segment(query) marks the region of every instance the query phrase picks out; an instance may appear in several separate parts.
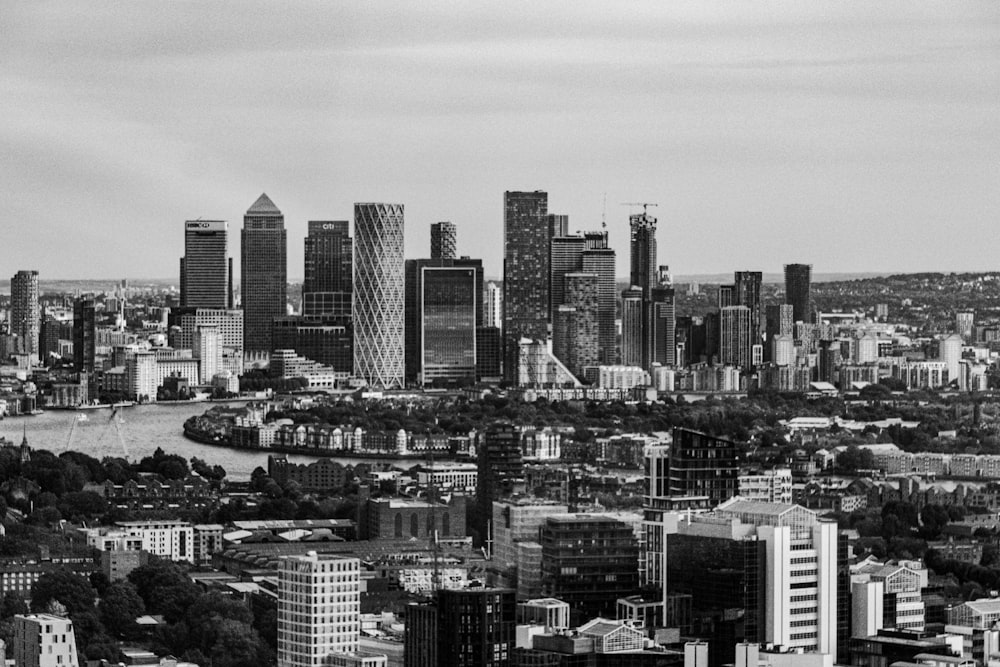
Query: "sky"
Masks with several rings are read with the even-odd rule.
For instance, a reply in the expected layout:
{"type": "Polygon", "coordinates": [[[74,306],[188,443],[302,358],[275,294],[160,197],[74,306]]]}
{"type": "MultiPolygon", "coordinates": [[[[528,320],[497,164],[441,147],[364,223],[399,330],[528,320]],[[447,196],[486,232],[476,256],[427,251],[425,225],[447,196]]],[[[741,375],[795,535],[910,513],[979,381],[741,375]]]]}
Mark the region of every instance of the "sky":
{"type": "Polygon", "coordinates": [[[504,190],[546,190],[550,212],[570,215],[570,230],[594,230],[605,220],[618,255],[618,275],[628,275],[628,202],[657,202],[659,262],[684,275],[749,270],[779,271],[784,263],[811,263],[816,273],[997,270],[996,226],[1000,221],[1000,6],[999,2],[841,1],[470,2],[65,2],[4,0],[0,7],[0,276],[36,268],[44,278],[169,278],[177,275],[185,219],[230,220],[230,250],[239,262],[239,232],[245,210],[265,191],[286,216],[289,277],[302,278],[303,244],[308,219],[350,219],[355,201],[404,203],[407,258],[429,255],[429,224],[446,219],[457,224],[459,254],[483,258],[488,276],[502,275],[504,190]]]}

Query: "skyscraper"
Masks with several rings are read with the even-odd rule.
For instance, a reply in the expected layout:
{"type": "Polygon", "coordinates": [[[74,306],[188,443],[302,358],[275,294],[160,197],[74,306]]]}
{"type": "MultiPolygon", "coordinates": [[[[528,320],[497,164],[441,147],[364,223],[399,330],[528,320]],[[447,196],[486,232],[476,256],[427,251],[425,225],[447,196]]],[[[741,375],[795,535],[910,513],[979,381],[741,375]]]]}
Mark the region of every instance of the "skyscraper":
{"type": "Polygon", "coordinates": [[[601,364],[612,365],[618,362],[618,353],[616,339],[616,285],[615,281],[616,261],[616,251],[607,247],[589,248],[583,252],[581,272],[596,274],[598,278],[598,324],[599,358],[601,364]]]}
{"type": "Polygon", "coordinates": [[[350,236],[348,221],[308,221],[308,234],[304,242],[304,270],[302,314],[307,317],[333,316],[338,317],[350,317],[352,308],[353,264],[353,242],[350,236]]]}
{"type": "Polygon", "coordinates": [[[811,284],[811,265],[801,264],[788,264],[784,266],[785,282],[785,302],[793,306],[793,322],[812,323],[811,284]]]}
{"type": "Polygon", "coordinates": [[[74,363],[76,371],[80,374],[80,381],[87,384],[87,401],[98,398],[95,369],[96,363],[96,312],[95,303],[92,298],[80,298],[75,301],[74,306],[73,333],[73,341],[74,363]]]}
{"type": "Polygon", "coordinates": [[[762,333],[761,328],[761,297],[762,271],[736,271],[734,276],[733,295],[733,305],[742,305],[750,309],[750,322],[752,344],[759,344],[762,333]]]}
{"type": "Polygon", "coordinates": [[[622,324],[621,361],[622,365],[643,367],[644,337],[643,339],[644,302],[641,288],[637,286],[632,286],[622,292],[622,324]]]}
{"type": "Polygon", "coordinates": [[[503,321],[502,314],[502,287],[496,283],[491,281],[487,284],[485,289],[484,310],[484,326],[501,329],[503,321]]]}
{"type": "Polygon", "coordinates": [[[223,220],[186,220],[184,237],[185,247],[185,255],[181,259],[181,279],[181,307],[226,308],[229,304],[230,265],[228,256],[228,223],[223,220]]]}
{"type": "Polygon", "coordinates": [[[403,244],[404,209],[402,204],[356,203],[354,208],[356,237],[354,271],[354,331],[355,335],[354,362],[355,375],[365,380],[371,386],[384,389],[402,388],[404,383],[404,267],[403,244]]]}
{"type": "Polygon", "coordinates": [[[456,227],[453,223],[446,221],[441,221],[431,225],[431,259],[455,259],[457,255],[457,231],[456,227]]]}
{"type": "Polygon", "coordinates": [[[331,654],[357,651],[360,633],[360,563],[358,559],[312,552],[302,556],[288,556],[280,559],[278,569],[278,667],[312,667],[323,664],[330,664],[331,654]]]}
{"type": "Polygon", "coordinates": [[[564,303],[558,307],[553,325],[553,354],[562,361],[577,378],[583,377],[585,368],[599,364],[598,345],[599,341],[598,320],[599,292],[598,275],[590,273],[575,272],[564,274],[565,292],[564,303]]]}
{"type": "Polygon", "coordinates": [[[504,376],[509,381],[516,381],[518,377],[519,342],[522,337],[537,340],[545,340],[548,336],[550,307],[549,292],[550,231],[547,193],[541,191],[529,192],[509,192],[504,193],[504,236],[505,240],[503,298],[504,308],[504,376]]]}
{"type": "Polygon", "coordinates": [[[642,288],[643,298],[648,300],[651,290],[656,287],[657,253],[657,246],[655,237],[657,220],[644,211],[643,213],[630,215],[631,244],[630,242],[631,262],[630,284],[642,288]]]}
{"type": "Polygon", "coordinates": [[[582,271],[582,255],[586,248],[586,239],[582,236],[559,236],[551,238],[550,243],[549,281],[551,310],[550,319],[554,323],[556,312],[565,302],[565,274],[582,271]]]}
{"type": "Polygon", "coordinates": [[[479,300],[482,290],[482,269],[480,260],[410,260],[406,261],[407,275],[407,376],[423,385],[470,384],[475,381],[477,357],[476,328],[482,319],[482,309],[479,300]]]}
{"type": "Polygon", "coordinates": [[[271,352],[272,320],[287,313],[287,246],[283,215],[266,194],[262,194],[252,206],[247,210],[241,235],[241,283],[242,305],[244,312],[244,350],[251,352],[271,352]]]}
{"type": "Polygon", "coordinates": [[[648,353],[649,365],[656,363],[666,366],[673,366],[677,364],[676,354],[675,297],[675,292],[671,285],[667,266],[660,266],[658,272],[658,286],[652,290],[648,307],[649,311],[648,318],[649,326],[648,353]]]}
{"type": "Polygon", "coordinates": [[[751,365],[751,325],[750,310],[745,306],[729,306],[721,309],[720,314],[720,363],[748,369],[751,365]]]}
{"type": "Polygon", "coordinates": [[[794,330],[793,307],[789,304],[776,304],[765,307],[765,345],[764,349],[765,361],[774,361],[774,341],[780,336],[791,338],[794,336],[794,330]]]}
{"type": "Polygon", "coordinates": [[[38,271],[20,270],[11,279],[11,332],[18,337],[18,351],[23,354],[39,356],[40,347],[41,313],[39,299],[38,271]]]}

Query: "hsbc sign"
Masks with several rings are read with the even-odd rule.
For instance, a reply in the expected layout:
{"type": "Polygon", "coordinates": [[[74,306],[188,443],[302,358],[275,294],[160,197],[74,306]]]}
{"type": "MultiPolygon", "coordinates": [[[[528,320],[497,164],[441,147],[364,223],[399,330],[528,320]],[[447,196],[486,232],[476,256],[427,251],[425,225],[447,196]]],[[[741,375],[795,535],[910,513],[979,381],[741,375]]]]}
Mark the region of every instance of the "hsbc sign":
{"type": "Polygon", "coordinates": [[[187,221],[184,227],[188,230],[197,231],[224,231],[226,228],[226,221],[187,221]]]}

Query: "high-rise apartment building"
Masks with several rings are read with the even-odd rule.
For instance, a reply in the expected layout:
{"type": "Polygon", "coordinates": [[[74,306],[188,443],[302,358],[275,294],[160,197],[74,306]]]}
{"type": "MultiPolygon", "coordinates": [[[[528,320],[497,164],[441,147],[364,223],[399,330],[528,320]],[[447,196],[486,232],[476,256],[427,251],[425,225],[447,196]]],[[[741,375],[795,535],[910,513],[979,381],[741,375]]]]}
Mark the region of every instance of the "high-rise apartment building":
{"type": "Polygon", "coordinates": [[[271,336],[273,319],[287,314],[287,242],[283,215],[265,193],[246,211],[241,237],[241,299],[244,312],[244,350],[251,352],[271,352],[271,336]]]}
{"type": "Polygon", "coordinates": [[[404,667],[501,667],[512,664],[515,643],[516,607],[514,590],[501,588],[468,588],[455,590],[440,590],[433,602],[408,606],[404,658],[404,667]]]}
{"type": "Polygon", "coordinates": [[[734,305],[746,306],[750,312],[750,326],[753,345],[759,343],[762,333],[761,295],[762,277],[762,271],[736,271],[734,275],[733,295],[734,305]]]}
{"type": "Polygon", "coordinates": [[[801,264],[788,264],[784,266],[785,284],[785,302],[793,306],[793,321],[809,323],[813,321],[811,294],[811,265],[801,264]]]}
{"type": "Polygon", "coordinates": [[[599,319],[599,275],[590,273],[574,272],[563,275],[564,289],[563,304],[558,306],[553,323],[553,353],[578,378],[583,377],[585,368],[599,365],[599,319]]]}
{"type": "Polygon", "coordinates": [[[750,309],[744,305],[723,307],[720,312],[720,360],[722,364],[735,366],[742,369],[748,369],[751,365],[752,321],[750,309]]]}
{"type": "Polygon", "coordinates": [[[353,241],[349,234],[349,221],[308,221],[308,234],[304,242],[304,270],[302,315],[306,317],[350,317],[352,313],[353,269],[353,241]]]}
{"type": "Polygon", "coordinates": [[[74,365],[76,370],[80,375],[80,381],[87,384],[88,400],[98,399],[98,392],[96,370],[97,324],[95,301],[91,298],[79,298],[74,302],[73,341],[74,365]]]}
{"type": "Polygon", "coordinates": [[[498,329],[502,329],[503,322],[502,299],[502,287],[496,283],[491,281],[486,285],[484,301],[484,326],[498,329]]]}
{"type": "Polygon", "coordinates": [[[656,218],[644,212],[643,213],[630,215],[630,245],[631,263],[630,284],[642,289],[644,299],[648,299],[651,290],[657,286],[657,267],[656,218]]]}
{"type": "Polygon", "coordinates": [[[212,382],[213,376],[223,371],[223,349],[221,343],[221,336],[220,327],[207,325],[197,328],[194,342],[193,353],[199,361],[199,376],[197,380],[201,385],[206,385],[212,382]]]}
{"type": "Polygon", "coordinates": [[[41,313],[39,298],[39,276],[38,271],[20,270],[11,279],[11,332],[18,337],[18,351],[23,354],[39,356],[40,350],[41,313]]]}
{"type": "Polygon", "coordinates": [[[973,339],[975,320],[975,313],[972,311],[961,311],[956,313],[955,331],[967,342],[971,342],[973,339]]]}
{"type": "Polygon", "coordinates": [[[474,523],[482,542],[487,538],[487,525],[491,518],[494,502],[507,497],[524,486],[524,467],[521,444],[522,434],[520,429],[511,424],[497,423],[488,428],[477,445],[477,463],[478,471],[476,495],[477,499],[477,511],[474,523]]]}
{"type": "Polygon", "coordinates": [[[403,388],[405,367],[404,312],[405,291],[403,246],[404,234],[404,209],[402,204],[368,203],[356,203],[354,208],[355,224],[354,303],[354,374],[373,387],[386,389],[403,388]]]}
{"type": "Polygon", "coordinates": [[[765,337],[764,360],[768,362],[773,361],[773,348],[775,339],[781,336],[794,337],[794,313],[792,304],[778,304],[776,305],[768,305],[765,310],[765,324],[764,331],[765,337]]]}
{"type": "Polygon", "coordinates": [[[184,237],[185,253],[180,262],[181,307],[197,307],[223,309],[231,306],[231,260],[228,256],[228,222],[218,220],[199,220],[186,220],[184,237]]]}
{"type": "Polygon", "coordinates": [[[431,259],[455,259],[457,256],[457,228],[453,223],[446,221],[431,224],[431,259]]]}
{"type": "Polygon", "coordinates": [[[599,358],[601,363],[607,365],[616,364],[618,360],[616,321],[617,294],[616,285],[616,252],[607,246],[607,232],[587,232],[585,236],[588,246],[582,255],[581,271],[598,275],[598,324],[599,358]]]}
{"type": "Polygon", "coordinates": [[[665,366],[676,366],[676,325],[675,292],[671,285],[668,266],[660,266],[657,273],[658,286],[651,291],[646,318],[649,330],[646,355],[649,365],[658,364],[665,366]]]}
{"type": "Polygon", "coordinates": [[[547,340],[550,310],[549,279],[551,224],[548,218],[548,198],[546,192],[509,192],[504,193],[504,266],[503,299],[504,377],[510,381],[518,381],[519,342],[521,338],[536,340],[547,340]]]}
{"type": "Polygon", "coordinates": [[[284,557],[278,561],[278,667],[313,667],[330,664],[332,654],[358,651],[360,631],[360,560],[353,558],[311,552],[305,555],[284,557]]]}
{"type": "Polygon", "coordinates": [[[634,285],[622,292],[621,359],[621,365],[643,367],[644,345],[643,331],[644,315],[644,301],[641,288],[634,285]]]}

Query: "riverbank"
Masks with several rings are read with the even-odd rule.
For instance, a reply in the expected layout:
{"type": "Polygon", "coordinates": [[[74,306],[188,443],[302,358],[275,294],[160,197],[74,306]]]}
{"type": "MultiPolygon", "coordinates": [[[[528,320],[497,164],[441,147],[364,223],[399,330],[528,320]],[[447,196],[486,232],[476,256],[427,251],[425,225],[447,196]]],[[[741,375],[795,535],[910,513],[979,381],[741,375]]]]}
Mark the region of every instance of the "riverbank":
{"type": "MultiPolygon", "coordinates": [[[[428,456],[425,452],[388,453],[376,452],[358,452],[354,450],[340,450],[293,447],[275,445],[265,448],[251,448],[234,446],[228,439],[218,435],[206,433],[192,428],[185,424],[183,432],[185,438],[198,443],[237,451],[264,454],[278,453],[282,454],[323,458],[348,459],[362,461],[412,461],[414,465],[427,460],[428,456]]],[[[471,461],[471,457],[463,455],[448,455],[445,459],[435,455],[435,462],[471,461]]]]}

